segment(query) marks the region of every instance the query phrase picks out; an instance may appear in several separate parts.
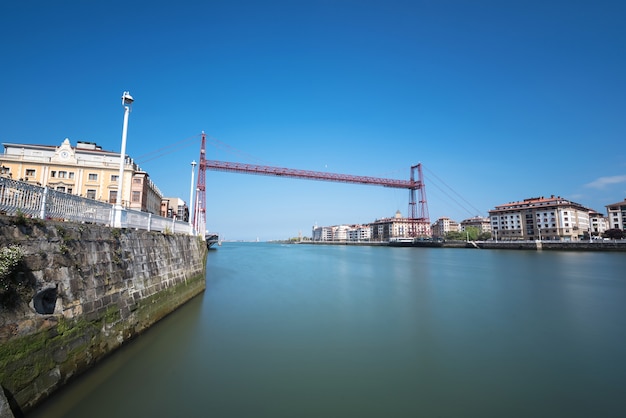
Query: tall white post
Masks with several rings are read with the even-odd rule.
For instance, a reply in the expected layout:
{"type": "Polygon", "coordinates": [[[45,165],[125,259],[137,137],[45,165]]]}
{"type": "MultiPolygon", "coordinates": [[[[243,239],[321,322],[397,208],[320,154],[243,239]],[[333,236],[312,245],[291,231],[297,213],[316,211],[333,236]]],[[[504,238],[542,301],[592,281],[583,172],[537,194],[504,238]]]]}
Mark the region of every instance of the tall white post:
{"type": "Polygon", "coordinates": [[[120,156],[120,165],[118,179],[118,187],[116,203],[114,210],[115,210],[115,215],[114,226],[119,228],[123,227],[123,212],[124,210],[122,202],[123,196],[123,183],[125,160],[127,132],[129,114],[131,110],[131,106],[134,100],[127,90],[122,94],[122,104],[125,110],[123,124],[121,149],[120,156]]]}
{"type": "Polygon", "coordinates": [[[195,234],[193,226],[193,219],[194,215],[193,204],[194,179],[195,171],[195,167],[197,164],[194,159],[191,163],[191,177],[190,194],[188,210],[189,210],[189,223],[192,236],[193,235],[195,234]]]}

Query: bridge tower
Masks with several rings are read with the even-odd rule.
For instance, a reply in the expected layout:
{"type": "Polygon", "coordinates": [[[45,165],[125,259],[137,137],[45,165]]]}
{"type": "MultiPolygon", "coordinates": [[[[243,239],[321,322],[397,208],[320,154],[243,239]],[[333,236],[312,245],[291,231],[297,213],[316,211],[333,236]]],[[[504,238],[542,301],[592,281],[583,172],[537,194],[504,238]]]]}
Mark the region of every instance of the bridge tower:
{"type": "Polygon", "coordinates": [[[418,165],[411,166],[410,179],[411,186],[409,189],[409,217],[411,221],[410,228],[410,236],[414,237],[423,236],[430,236],[430,223],[422,169],[421,163],[416,164],[418,165]],[[419,193],[419,201],[416,200],[416,189],[419,193]],[[417,181],[415,179],[415,173],[416,169],[418,174],[417,181]]]}

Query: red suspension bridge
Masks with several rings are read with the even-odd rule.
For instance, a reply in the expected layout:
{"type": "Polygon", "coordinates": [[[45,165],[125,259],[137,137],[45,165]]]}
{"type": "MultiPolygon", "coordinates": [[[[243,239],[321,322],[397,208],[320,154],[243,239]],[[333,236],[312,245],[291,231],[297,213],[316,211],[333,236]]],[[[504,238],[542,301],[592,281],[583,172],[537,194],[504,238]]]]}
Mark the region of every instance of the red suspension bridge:
{"type": "Polygon", "coordinates": [[[210,160],[206,160],[206,134],[202,132],[196,202],[194,213],[194,226],[196,230],[203,230],[206,224],[206,171],[209,170],[302,179],[337,182],[380,186],[409,190],[409,206],[408,210],[409,216],[409,236],[414,237],[429,235],[430,224],[421,163],[410,167],[410,180],[402,180],[313,171],[258,165],[210,160]]]}

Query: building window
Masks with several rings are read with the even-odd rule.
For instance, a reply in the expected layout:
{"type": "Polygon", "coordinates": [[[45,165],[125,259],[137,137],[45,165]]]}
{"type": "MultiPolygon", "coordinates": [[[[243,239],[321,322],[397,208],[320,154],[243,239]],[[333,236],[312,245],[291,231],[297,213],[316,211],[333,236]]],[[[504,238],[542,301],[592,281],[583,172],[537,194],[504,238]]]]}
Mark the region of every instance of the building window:
{"type": "Polygon", "coordinates": [[[70,179],[74,179],[75,173],[73,172],[69,172],[68,174],[68,178],[70,179]]]}
{"type": "Polygon", "coordinates": [[[134,178],[133,181],[133,183],[137,184],[141,184],[142,183],[142,179],[140,178],[134,178]]]}
{"type": "Polygon", "coordinates": [[[67,172],[65,171],[59,171],[58,173],[58,177],[61,178],[67,178],[67,172]]]}
{"type": "Polygon", "coordinates": [[[113,204],[117,203],[117,191],[115,190],[109,192],[109,203],[113,204]]]}
{"type": "Polygon", "coordinates": [[[68,186],[67,191],[68,194],[72,194],[73,192],[73,188],[69,187],[68,186]]]}
{"type": "Polygon", "coordinates": [[[119,179],[119,175],[111,175],[111,182],[117,182],[119,179]]]}
{"type": "Polygon", "coordinates": [[[92,199],[96,199],[96,190],[94,189],[87,189],[86,197],[92,199]]]}
{"type": "Polygon", "coordinates": [[[89,173],[88,178],[89,181],[97,181],[98,179],[98,174],[96,173],[89,173]]]}
{"type": "Polygon", "coordinates": [[[25,171],[25,175],[30,177],[35,176],[35,169],[26,169],[25,171]]]}
{"type": "Polygon", "coordinates": [[[60,192],[65,192],[66,190],[64,186],[59,186],[55,189],[60,192]]]}
{"type": "Polygon", "coordinates": [[[140,202],[141,194],[141,192],[137,191],[133,191],[132,194],[132,202],[136,202],[134,203],[140,202]]]}
{"type": "Polygon", "coordinates": [[[52,178],[56,177],[56,173],[58,172],[55,171],[51,171],[50,175],[52,178]]]}

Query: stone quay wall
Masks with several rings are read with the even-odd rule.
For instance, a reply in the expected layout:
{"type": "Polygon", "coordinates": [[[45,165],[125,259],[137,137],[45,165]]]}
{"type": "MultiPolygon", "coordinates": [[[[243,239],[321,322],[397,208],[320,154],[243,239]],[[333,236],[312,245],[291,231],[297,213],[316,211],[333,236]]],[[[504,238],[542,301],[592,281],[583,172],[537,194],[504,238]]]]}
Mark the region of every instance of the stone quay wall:
{"type": "Polygon", "coordinates": [[[110,228],[89,224],[46,221],[21,217],[0,216],[0,249],[19,247],[20,261],[7,272],[6,264],[0,265],[0,383],[12,410],[26,413],[74,377],[87,370],[104,357],[204,290],[205,281],[207,246],[199,237],[110,228]]]}

